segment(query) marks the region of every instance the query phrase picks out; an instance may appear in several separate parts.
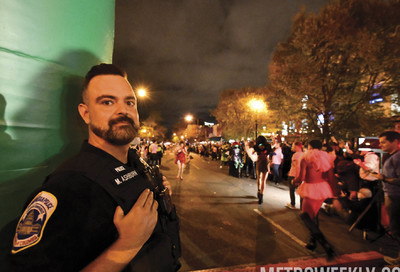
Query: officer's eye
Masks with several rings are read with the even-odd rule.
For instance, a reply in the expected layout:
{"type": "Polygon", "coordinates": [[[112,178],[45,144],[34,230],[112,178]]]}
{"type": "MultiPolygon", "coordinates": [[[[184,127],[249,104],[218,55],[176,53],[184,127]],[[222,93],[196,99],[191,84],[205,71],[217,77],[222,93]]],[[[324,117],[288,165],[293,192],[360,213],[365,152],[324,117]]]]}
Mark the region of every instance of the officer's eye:
{"type": "Polygon", "coordinates": [[[101,104],[106,105],[112,105],[113,103],[113,101],[111,100],[105,100],[101,101],[101,104]]]}
{"type": "Polygon", "coordinates": [[[131,101],[127,101],[127,105],[130,106],[135,106],[136,104],[137,103],[133,100],[129,100],[131,101]]]}

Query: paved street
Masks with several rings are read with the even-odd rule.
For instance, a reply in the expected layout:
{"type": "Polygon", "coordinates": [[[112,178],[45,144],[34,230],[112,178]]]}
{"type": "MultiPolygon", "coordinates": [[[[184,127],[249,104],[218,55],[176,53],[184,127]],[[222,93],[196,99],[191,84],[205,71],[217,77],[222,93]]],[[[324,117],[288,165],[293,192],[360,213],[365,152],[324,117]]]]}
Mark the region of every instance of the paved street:
{"type": "MultiPolygon", "coordinates": [[[[178,166],[174,164],[174,157],[172,153],[167,152],[163,158],[161,169],[173,186],[173,199],[181,219],[182,267],[181,271],[190,271],[222,267],[228,267],[246,265],[262,265],[285,262],[295,260],[325,257],[324,252],[319,245],[314,253],[303,248],[308,238],[308,232],[300,220],[298,210],[289,210],[283,206],[289,201],[289,193],[286,183],[277,187],[268,181],[264,194],[264,203],[259,205],[256,198],[257,188],[255,180],[245,177],[240,179],[229,176],[227,167],[220,168],[219,163],[210,159],[201,158],[196,154],[185,171],[183,181],[175,179],[178,166]]],[[[349,227],[339,217],[320,214],[320,228],[335,248],[338,255],[361,252],[376,251],[383,254],[394,255],[395,244],[389,237],[384,237],[372,243],[363,239],[362,232],[358,229],[348,232],[349,227]]],[[[371,232],[370,237],[377,236],[371,232]]]]}

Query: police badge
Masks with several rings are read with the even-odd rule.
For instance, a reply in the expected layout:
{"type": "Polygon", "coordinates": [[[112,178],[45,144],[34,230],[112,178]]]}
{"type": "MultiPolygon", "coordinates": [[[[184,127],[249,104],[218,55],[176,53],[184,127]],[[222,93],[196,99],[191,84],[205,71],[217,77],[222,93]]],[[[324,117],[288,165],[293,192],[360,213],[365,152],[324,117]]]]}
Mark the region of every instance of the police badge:
{"type": "Polygon", "coordinates": [[[55,196],[48,192],[43,191],[37,194],[25,210],[20,219],[17,226],[15,236],[14,236],[12,252],[14,254],[32,246],[36,244],[41,240],[44,229],[46,224],[51,216],[55,210],[57,206],[57,200],[55,196]]]}

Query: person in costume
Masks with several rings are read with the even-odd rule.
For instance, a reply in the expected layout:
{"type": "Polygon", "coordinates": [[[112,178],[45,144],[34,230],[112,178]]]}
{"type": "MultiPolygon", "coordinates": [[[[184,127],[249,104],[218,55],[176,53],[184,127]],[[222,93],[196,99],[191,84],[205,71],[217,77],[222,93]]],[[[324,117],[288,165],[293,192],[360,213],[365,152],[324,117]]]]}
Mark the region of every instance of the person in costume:
{"type": "Polygon", "coordinates": [[[249,177],[250,175],[250,169],[251,171],[252,177],[253,179],[257,179],[256,165],[256,161],[254,161],[250,158],[248,154],[253,154],[254,152],[255,141],[250,141],[248,145],[249,146],[248,151],[249,152],[245,152],[245,156],[244,163],[245,167],[246,177],[249,177]]]}
{"type": "Polygon", "coordinates": [[[244,165],[242,159],[242,149],[239,142],[233,142],[230,151],[230,157],[231,161],[230,166],[230,175],[240,178],[241,178],[241,175],[242,169],[244,165]]]}
{"type": "Polygon", "coordinates": [[[293,180],[294,185],[299,184],[296,192],[303,200],[301,217],[307,227],[310,231],[311,235],[310,239],[306,246],[310,250],[315,250],[317,240],[322,246],[327,254],[328,260],[334,256],[334,252],[332,247],[325,238],[318,225],[318,213],[324,201],[329,198],[334,197],[328,181],[333,178],[333,168],[331,162],[327,153],[321,150],[322,146],[322,142],[318,140],[313,140],[309,142],[308,149],[301,158],[299,175],[293,180]]]}
{"type": "Polygon", "coordinates": [[[253,150],[249,148],[248,142],[245,142],[245,150],[250,158],[252,160],[256,162],[257,182],[258,189],[257,193],[258,203],[261,204],[263,203],[263,199],[264,187],[270,170],[269,167],[269,161],[268,157],[272,150],[270,145],[264,136],[258,136],[256,140],[256,144],[253,150]]]}
{"type": "Polygon", "coordinates": [[[221,152],[220,159],[221,161],[220,168],[227,165],[229,161],[229,155],[230,147],[229,143],[225,142],[224,143],[221,148],[221,152]]]}
{"type": "Polygon", "coordinates": [[[183,180],[183,173],[185,166],[186,162],[187,150],[184,142],[182,141],[181,141],[178,146],[175,152],[175,162],[178,166],[177,180],[178,179],[183,180]]]}

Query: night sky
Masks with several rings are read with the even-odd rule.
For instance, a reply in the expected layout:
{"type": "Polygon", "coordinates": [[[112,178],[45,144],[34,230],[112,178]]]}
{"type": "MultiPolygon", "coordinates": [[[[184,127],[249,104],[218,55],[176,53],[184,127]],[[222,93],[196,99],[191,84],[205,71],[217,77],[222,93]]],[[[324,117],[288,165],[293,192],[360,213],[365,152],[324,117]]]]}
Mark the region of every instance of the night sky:
{"type": "Polygon", "coordinates": [[[115,43],[113,61],[125,69],[134,88],[144,84],[148,88],[149,97],[139,101],[139,112],[143,121],[152,111],[158,111],[163,119],[162,124],[170,129],[188,113],[206,121],[214,121],[209,112],[217,106],[220,93],[227,89],[239,89],[245,87],[261,87],[266,85],[268,76],[268,66],[273,52],[279,42],[285,41],[289,34],[293,17],[303,5],[310,12],[316,12],[330,0],[178,0],[116,0],[116,12],[115,43]]]}

